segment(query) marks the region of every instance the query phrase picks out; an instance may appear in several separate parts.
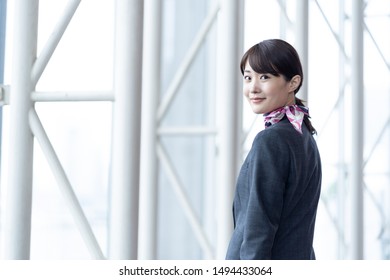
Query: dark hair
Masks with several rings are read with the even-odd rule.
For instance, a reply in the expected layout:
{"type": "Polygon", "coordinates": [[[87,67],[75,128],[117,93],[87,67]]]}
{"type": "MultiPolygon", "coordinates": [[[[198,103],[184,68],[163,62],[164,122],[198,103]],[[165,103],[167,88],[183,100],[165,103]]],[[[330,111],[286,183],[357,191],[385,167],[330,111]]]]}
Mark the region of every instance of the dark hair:
{"type": "MultiPolygon", "coordinates": [[[[302,84],[304,77],[302,67],[298,53],[290,44],[283,40],[279,39],[268,39],[270,40],[265,40],[251,47],[243,56],[241,60],[240,67],[241,73],[244,74],[245,66],[248,61],[254,71],[258,73],[268,73],[277,76],[283,76],[289,82],[295,75],[299,75],[302,78],[300,83],[294,92],[296,94],[299,90],[302,84]]],[[[308,116],[305,115],[304,122],[308,128],[311,134],[315,134],[316,132],[310,121],[308,116]]],[[[297,105],[304,106],[304,104],[302,100],[295,96],[295,101],[297,105]]]]}

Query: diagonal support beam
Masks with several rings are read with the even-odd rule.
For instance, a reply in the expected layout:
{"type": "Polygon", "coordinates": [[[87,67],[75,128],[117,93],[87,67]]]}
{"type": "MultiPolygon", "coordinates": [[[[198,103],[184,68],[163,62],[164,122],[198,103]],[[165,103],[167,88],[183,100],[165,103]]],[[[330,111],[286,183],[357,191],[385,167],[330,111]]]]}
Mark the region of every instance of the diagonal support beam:
{"type": "Polygon", "coordinates": [[[385,64],[388,70],[390,71],[390,62],[388,62],[383,52],[379,46],[377,42],[372,33],[365,22],[363,22],[363,24],[364,28],[371,39],[381,58],[385,64]]]}
{"type": "Polygon", "coordinates": [[[157,115],[159,121],[161,121],[169,107],[177,92],[178,88],[179,88],[195,57],[204,41],[216,18],[219,10],[219,6],[220,5],[216,4],[205,19],[188,52],[184,58],[175,75],[165,94],[163,99],[160,104],[157,115]]]}
{"type": "Polygon", "coordinates": [[[32,71],[31,77],[33,85],[36,86],[36,85],[48,63],[57,46],[63,35],[66,29],[77,9],[81,1],[82,0],[70,0],[62,16],[57,24],[54,29],[46,44],[43,48],[40,55],[36,60],[33,66],[32,71]]]}
{"type": "Polygon", "coordinates": [[[197,216],[196,216],[194,208],[193,208],[180,180],[178,175],[175,170],[167,154],[162,145],[158,142],[157,149],[157,153],[162,165],[165,169],[167,174],[171,181],[173,189],[176,193],[181,204],[187,217],[189,222],[192,227],[197,238],[206,256],[206,259],[213,259],[213,249],[207,237],[197,216]]]}
{"type": "Polygon", "coordinates": [[[39,143],[53,173],[57,181],[64,198],[77,225],[86,245],[94,259],[105,259],[90,225],[75,194],[66,174],[44,129],[34,108],[29,111],[29,121],[31,129],[34,135],[39,143]]]}
{"type": "Polygon", "coordinates": [[[339,35],[335,32],[330,23],[328,19],[320,5],[317,0],[314,1],[314,2],[317,6],[325,22],[333,36],[338,44],[339,48],[341,51],[346,61],[349,61],[349,58],[345,51],[345,47],[339,35]]]}
{"type": "Polygon", "coordinates": [[[363,169],[364,169],[367,163],[368,163],[372,156],[375,150],[378,146],[382,138],[385,134],[390,125],[390,118],[389,116],[386,122],[382,128],[373,145],[364,161],[363,165],[363,169]]]}

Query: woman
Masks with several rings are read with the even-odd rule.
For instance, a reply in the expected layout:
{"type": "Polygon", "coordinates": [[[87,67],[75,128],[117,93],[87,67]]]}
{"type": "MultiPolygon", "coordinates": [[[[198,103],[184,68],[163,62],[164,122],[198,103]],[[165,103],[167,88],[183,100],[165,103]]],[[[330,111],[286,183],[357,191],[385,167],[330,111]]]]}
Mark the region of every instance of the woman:
{"type": "Polygon", "coordinates": [[[295,96],[302,84],[303,73],[298,54],[292,46],[283,40],[273,39],[260,42],[249,49],[242,58],[240,67],[244,78],[243,92],[254,113],[264,115],[265,129],[259,132],[255,138],[251,149],[241,168],[237,183],[233,206],[234,231],[228,249],[226,259],[315,259],[313,240],[315,221],[321,186],[321,165],[320,156],[313,136],[316,132],[309,119],[308,109],[304,106],[301,100],[295,96]]]}

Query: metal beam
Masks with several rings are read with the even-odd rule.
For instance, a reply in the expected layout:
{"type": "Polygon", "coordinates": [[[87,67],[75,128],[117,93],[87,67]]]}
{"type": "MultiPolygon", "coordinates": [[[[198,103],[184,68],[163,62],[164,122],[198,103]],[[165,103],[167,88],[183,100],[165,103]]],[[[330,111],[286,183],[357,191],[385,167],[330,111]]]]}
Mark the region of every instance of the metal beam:
{"type": "Polygon", "coordinates": [[[67,206],[68,206],[76,224],[91,255],[95,259],[104,259],[104,256],[97,241],[97,240],[89,223],[75,194],[66,174],[45,131],[35,110],[32,108],[29,113],[29,122],[33,133],[39,143],[53,173],[57,181],[64,198],[67,206]]]}
{"type": "Polygon", "coordinates": [[[220,195],[217,202],[216,216],[218,221],[217,230],[216,259],[224,259],[233,228],[232,217],[232,204],[237,172],[239,137],[240,135],[238,122],[240,119],[238,116],[240,100],[242,99],[238,85],[239,78],[240,78],[238,69],[239,61],[239,18],[240,6],[237,0],[221,0],[218,18],[217,67],[217,87],[216,91],[218,103],[218,137],[217,141],[219,145],[218,150],[218,163],[217,188],[216,192],[220,195]]]}
{"type": "Polygon", "coordinates": [[[390,62],[386,59],[385,55],[379,46],[378,42],[377,41],[374,37],[371,31],[368,27],[366,23],[364,22],[363,21],[364,27],[364,28],[367,33],[371,39],[373,43],[381,58],[385,64],[388,70],[390,71],[390,62]]]}
{"type": "Polygon", "coordinates": [[[182,82],[185,76],[188,72],[188,70],[196,56],[216,18],[219,9],[218,0],[217,3],[213,6],[208,15],[202,24],[192,43],[190,48],[187,53],[177,71],[171,83],[168,88],[166,93],[158,109],[158,121],[161,121],[168,109],[171,104],[171,102],[176,94],[178,89],[182,82]]]}
{"type": "Polygon", "coordinates": [[[68,25],[77,9],[81,1],[82,0],[70,0],[65,8],[64,12],[62,16],[59,20],[52,33],[42,50],[41,53],[34,63],[31,75],[34,87],[36,85],[44,70],[48,63],[68,25]]]}
{"type": "MultiPolygon", "coordinates": [[[[4,73],[5,53],[5,33],[6,29],[7,1],[5,0],[0,0],[0,85],[3,84],[4,80],[4,73]]],[[[2,107],[0,104],[0,172],[1,170],[1,156],[2,136],[2,115],[3,115],[2,111],[2,107]]]]}
{"type": "Polygon", "coordinates": [[[169,179],[170,179],[173,189],[176,194],[184,212],[191,227],[204,253],[206,259],[213,259],[214,257],[213,248],[206,234],[198,217],[197,217],[195,209],[192,206],[189,198],[185,191],[177,173],[174,168],[172,163],[167,154],[167,153],[161,144],[157,144],[157,152],[162,165],[164,168],[169,179]]]}
{"type": "Polygon", "coordinates": [[[363,0],[352,1],[352,44],[351,67],[351,87],[353,95],[352,100],[352,123],[351,130],[352,134],[351,153],[351,196],[352,200],[351,211],[351,259],[364,259],[364,254],[363,250],[364,246],[364,231],[363,191],[363,153],[364,145],[363,141],[364,137],[364,94],[363,71],[363,26],[364,18],[363,13],[364,9],[363,4],[363,0]]]}
{"type": "Polygon", "coordinates": [[[158,135],[171,136],[202,136],[213,135],[217,134],[217,132],[216,128],[212,127],[204,126],[182,126],[178,127],[161,127],[157,130],[158,135]]]}
{"type": "Polygon", "coordinates": [[[157,116],[158,103],[160,97],[161,71],[160,67],[161,61],[161,27],[162,5],[161,0],[145,0],[144,26],[143,65],[143,96],[142,109],[141,160],[140,181],[139,238],[138,247],[139,245],[138,256],[139,259],[157,259],[157,216],[158,194],[158,163],[156,147],[158,142],[157,127],[158,127],[157,116]],[[149,78],[153,76],[153,83],[149,78]]]}
{"type": "Polygon", "coordinates": [[[325,14],[323,10],[318,2],[318,0],[315,0],[314,2],[317,6],[330,31],[338,44],[339,45],[339,49],[343,51],[342,52],[346,60],[348,61],[349,59],[348,55],[346,54],[344,44],[339,36],[334,30],[331,25],[329,20],[325,14]]]}
{"type": "Polygon", "coordinates": [[[11,85],[12,91],[10,98],[10,144],[9,171],[6,206],[5,211],[4,252],[5,259],[30,259],[31,222],[32,194],[33,154],[33,136],[30,129],[28,121],[28,115],[30,110],[33,106],[30,96],[34,88],[31,78],[31,72],[34,61],[36,57],[39,0],[15,0],[14,29],[13,59],[12,64],[13,68],[11,85]]]}
{"type": "Polygon", "coordinates": [[[31,99],[35,102],[73,102],[78,101],[76,102],[87,101],[114,101],[114,95],[112,91],[72,91],[66,91],[44,92],[38,92],[34,91],[31,96],[31,99]]]}
{"type": "MultiPolygon", "coordinates": [[[[345,69],[346,59],[344,55],[345,50],[339,49],[339,80],[340,78],[339,87],[339,94],[336,105],[338,110],[338,166],[337,170],[338,174],[337,181],[338,188],[337,193],[337,222],[338,246],[338,259],[344,259],[346,254],[345,225],[345,215],[346,195],[347,171],[345,155],[345,103],[345,90],[346,80],[345,69]]],[[[339,35],[338,37],[342,44],[338,47],[345,46],[345,36],[345,1],[341,0],[339,3],[339,26],[338,30],[339,35]]]]}
{"type": "Polygon", "coordinates": [[[309,7],[309,0],[297,0],[296,7],[296,18],[295,29],[296,39],[295,43],[298,54],[299,54],[304,73],[303,83],[298,94],[303,101],[308,101],[308,91],[307,93],[308,75],[309,72],[308,67],[308,33],[309,11],[308,13],[309,7]]]}
{"type": "Polygon", "coordinates": [[[114,90],[115,100],[113,104],[112,143],[110,186],[109,247],[109,259],[137,259],[139,187],[140,139],[141,107],[142,69],[143,0],[116,0],[115,7],[114,78],[114,90]]]}

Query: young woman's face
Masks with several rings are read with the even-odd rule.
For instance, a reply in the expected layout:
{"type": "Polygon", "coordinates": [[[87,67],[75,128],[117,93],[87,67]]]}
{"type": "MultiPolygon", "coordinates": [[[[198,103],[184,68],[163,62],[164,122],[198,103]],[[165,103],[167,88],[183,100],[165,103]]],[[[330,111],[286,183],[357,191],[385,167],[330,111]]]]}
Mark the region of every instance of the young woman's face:
{"type": "Polygon", "coordinates": [[[287,82],[283,76],[275,76],[271,74],[255,72],[247,61],[244,71],[243,92],[249,103],[254,113],[259,114],[263,114],[268,113],[278,108],[295,104],[295,100],[293,80],[287,82]]]}

